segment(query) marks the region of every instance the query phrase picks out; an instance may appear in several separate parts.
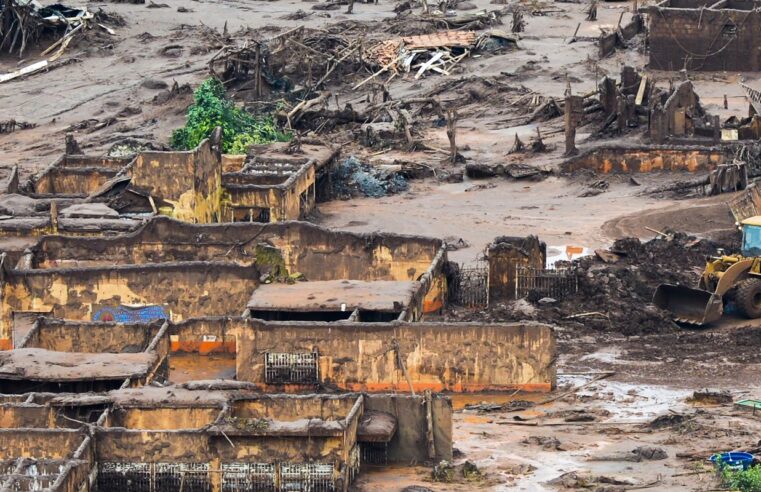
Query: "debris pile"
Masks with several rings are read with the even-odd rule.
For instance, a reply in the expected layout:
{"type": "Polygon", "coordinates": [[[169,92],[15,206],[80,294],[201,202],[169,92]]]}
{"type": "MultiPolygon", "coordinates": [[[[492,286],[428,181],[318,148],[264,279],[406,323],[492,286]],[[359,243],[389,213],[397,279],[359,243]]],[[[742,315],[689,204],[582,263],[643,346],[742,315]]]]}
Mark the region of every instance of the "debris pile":
{"type": "Polygon", "coordinates": [[[495,49],[510,45],[515,46],[518,40],[514,35],[498,31],[494,31],[479,35],[472,31],[462,31],[451,30],[382,41],[369,49],[367,55],[380,69],[371,76],[354,86],[355,90],[386,71],[392,73],[387,81],[401,73],[415,72],[414,79],[419,79],[428,71],[446,75],[450,74],[453,67],[476,50],[484,48],[495,49]]]}
{"type": "Polygon", "coordinates": [[[6,51],[11,54],[16,53],[22,58],[27,49],[38,44],[46,34],[63,32],[62,36],[42,54],[46,55],[58,47],[58,54],[62,53],[74,36],[94,18],[93,14],[87,11],[68,7],[60,4],[56,4],[45,7],[35,0],[28,1],[10,0],[3,0],[0,4],[0,50],[6,51]]]}
{"type": "Polygon", "coordinates": [[[657,308],[650,302],[658,284],[667,283],[695,286],[704,267],[706,256],[714,254],[720,246],[733,251],[733,245],[720,245],[708,240],[695,238],[682,233],[667,232],[654,239],[644,243],[635,238],[618,239],[609,250],[597,250],[594,255],[583,257],[572,262],[558,262],[555,266],[571,268],[575,272],[578,288],[576,292],[554,302],[540,302],[541,295],[529,295],[528,299],[534,309],[526,309],[525,300],[493,305],[481,312],[468,312],[451,309],[449,315],[457,320],[511,320],[532,319],[557,325],[617,332],[626,335],[636,335],[669,332],[678,329],[668,313],[657,308]]]}
{"type": "Polygon", "coordinates": [[[635,238],[627,238],[616,241],[609,251],[598,251],[595,255],[578,259],[573,265],[577,270],[578,292],[561,303],[558,307],[540,308],[539,312],[561,321],[581,323],[590,328],[617,331],[627,335],[664,332],[677,328],[669,314],[658,309],[651,304],[653,292],[660,283],[682,284],[692,286],[696,285],[705,264],[705,256],[716,253],[717,245],[709,241],[691,237],[681,233],[670,233],[644,243],[635,238]]]}
{"type": "Polygon", "coordinates": [[[36,127],[36,124],[22,121],[17,121],[13,119],[4,121],[0,121],[0,134],[6,134],[11,133],[18,130],[23,130],[32,128],[36,127]]]}
{"type": "Polygon", "coordinates": [[[284,92],[295,98],[309,97],[316,90],[334,78],[342,78],[359,72],[367,63],[362,56],[362,38],[336,34],[301,26],[265,40],[246,40],[241,46],[225,46],[210,59],[209,67],[211,75],[230,82],[229,86],[237,91],[241,98],[255,100],[267,99],[270,94],[279,99],[284,92]]]}
{"type": "MultiPolygon", "coordinates": [[[[108,37],[116,33],[104,23],[121,18],[101,11],[96,15],[85,9],[72,8],[61,4],[55,4],[43,7],[38,1],[0,0],[0,53],[4,52],[24,58],[31,49],[49,41],[49,46],[39,53],[39,60],[25,65],[16,70],[0,75],[0,83],[5,82],[46,69],[53,68],[55,62],[60,59],[69,46],[75,45],[84,39],[92,40],[94,34],[108,37]]],[[[57,65],[63,65],[78,60],[72,59],[58,61],[57,65]]]]}
{"type": "Polygon", "coordinates": [[[408,184],[405,178],[394,169],[373,166],[359,161],[356,157],[351,156],[337,166],[331,177],[334,195],[341,199],[348,199],[354,196],[364,196],[376,198],[401,192],[407,189],[408,184]]]}

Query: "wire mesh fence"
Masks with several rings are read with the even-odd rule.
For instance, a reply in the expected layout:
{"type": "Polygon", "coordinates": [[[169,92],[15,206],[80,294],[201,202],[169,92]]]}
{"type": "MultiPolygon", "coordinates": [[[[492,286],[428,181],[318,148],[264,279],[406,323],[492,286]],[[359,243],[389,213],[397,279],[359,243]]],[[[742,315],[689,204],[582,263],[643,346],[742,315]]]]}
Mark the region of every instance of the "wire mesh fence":
{"type": "Polygon", "coordinates": [[[488,271],[488,264],[484,261],[478,261],[472,266],[466,267],[462,264],[451,280],[449,287],[449,302],[456,305],[469,308],[480,308],[488,306],[488,290],[489,286],[488,271]]]}
{"type": "MultiPolygon", "coordinates": [[[[219,470],[210,469],[208,463],[164,463],[146,462],[138,463],[116,462],[103,462],[98,464],[98,473],[96,490],[100,492],[168,492],[172,491],[195,492],[210,492],[213,488],[211,476],[215,473],[221,473],[221,490],[228,492],[284,492],[288,491],[319,492],[336,490],[336,478],[334,465],[330,463],[266,463],[232,462],[222,463],[219,470]]],[[[349,480],[353,480],[358,472],[360,460],[359,449],[355,446],[351,458],[349,480]]]]}
{"type": "Polygon", "coordinates": [[[318,355],[316,352],[312,353],[271,353],[269,352],[265,354],[265,382],[269,384],[315,384],[319,382],[318,377],[318,355]]]}
{"type": "Polygon", "coordinates": [[[222,473],[222,492],[229,492],[250,491],[255,492],[275,492],[277,484],[276,472],[276,468],[275,464],[265,463],[242,463],[224,463],[221,465],[222,473]]]}
{"type": "Polygon", "coordinates": [[[578,291],[578,282],[574,271],[569,268],[559,268],[539,269],[518,265],[516,268],[516,274],[515,278],[516,286],[516,299],[524,298],[533,292],[542,297],[548,297],[559,299],[578,291]]]}

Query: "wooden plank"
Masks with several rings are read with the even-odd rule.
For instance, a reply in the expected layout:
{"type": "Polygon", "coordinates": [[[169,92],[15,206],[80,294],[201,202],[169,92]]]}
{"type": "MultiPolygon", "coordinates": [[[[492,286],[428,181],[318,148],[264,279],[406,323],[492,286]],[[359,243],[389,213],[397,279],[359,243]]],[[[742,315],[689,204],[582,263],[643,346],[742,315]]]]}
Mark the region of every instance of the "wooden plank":
{"type": "Polygon", "coordinates": [[[435,63],[440,59],[441,59],[445,52],[439,51],[434,54],[430,59],[421,66],[414,78],[417,80],[421,77],[423,73],[427,70],[435,63]]]}
{"type": "Polygon", "coordinates": [[[0,83],[6,82],[22,76],[30,74],[36,72],[45,68],[48,66],[48,60],[44,60],[28,65],[16,71],[0,75],[0,83]]]}
{"type": "Polygon", "coordinates": [[[643,100],[646,87],[647,83],[647,75],[643,75],[641,79],[640,85],[637,94],[635,101],[635,105],[641,105],[643,100]]]}

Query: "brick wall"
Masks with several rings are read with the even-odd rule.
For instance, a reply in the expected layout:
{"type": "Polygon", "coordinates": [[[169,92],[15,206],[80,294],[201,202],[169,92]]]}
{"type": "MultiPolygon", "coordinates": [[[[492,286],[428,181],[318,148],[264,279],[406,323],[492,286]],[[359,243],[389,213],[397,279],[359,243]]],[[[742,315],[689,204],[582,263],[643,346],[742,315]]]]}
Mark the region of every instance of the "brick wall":
{"type": "Polygon", "coordinates": [[[650,68],[661,70],[681,70],[685,65],[685,59],[689,70],[717,71],[761,71],[761,13],[757,10],[711,9],[700,10],[695,8],[667,8],[653,7],[648,10],[649,20],[650,68]]]}

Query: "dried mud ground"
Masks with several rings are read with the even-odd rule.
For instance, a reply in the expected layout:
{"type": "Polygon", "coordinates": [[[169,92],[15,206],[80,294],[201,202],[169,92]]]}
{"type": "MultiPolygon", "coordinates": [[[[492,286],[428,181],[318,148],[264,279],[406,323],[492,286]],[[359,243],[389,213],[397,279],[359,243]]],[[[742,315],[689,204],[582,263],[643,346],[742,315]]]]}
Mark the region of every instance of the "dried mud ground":
{"type": "MultiPolygon", "coordinates": [[[[433,483],[427,467],[400,467],[363,473],[355,488],[366,491],[396,491],[415,484],[435,490],[663,490],[712,490],[717,485],[704,460],[714,451],[757,446],[761,420],[734,410],[731,405],[697,406],[686,399],[701,386],[729,389],[735,399],[761,396],[761,325],[731,318],[717,327],[640,337],[559,329],[559,392],[585,384],[602,371],[615,373],[559,400],[524,411],[484,411],[463,409],[466,404],[520,400],[542,401],[548,395],[455,395],[454,445],[458,451],[453,483],[433,483]],[[668,459],[633,461],[632,450],[645,445],[664,449],[668,459]],[[481,469],[481,477],[464,480],[460,468],[468,460],[481,469]],[[657,427],[648,424],[663,415],[669,417],[657,427]],[[562,483],[548,483],[562,476],[562,483]]],[[[144,5],[92,2],[86,5],[94,12],[100,8],[121,15],[127,21],[112,38],[100,36],[97,43],[72,47],[63,58],[69,63],[49,71],[0,85],[0,120],[13,119],[35,123],[38,127],[0,136],[0,178],[18,163],[23,178],[49,164],[61,152],[65,131],[74,131],[86,153],[103,152],[114,142],[127,137],[165,143],[173,129],[182,125],[190,96],[155,102],[160,90],[146,87],[146,79],[195,85],[207,77],[206,64],[211,55],[205,26],[219,30],[273,26],[282,30],[302,25],[316,28],[348,20],[366,22],[393,17],[393,3],[357,4],[351,17],[338,10],[296,21],[280,18],[301,9],[309,12],[313,3],[298,1],[160,0],[170,8],[150,9],[144,5]],[[180,14],[178,6],[192,11],[180,14]]],[[[644,196],[625,179],[611,180],[608,192],[582,199],[583,181],[552,176],[544,181],[508,181],[503,179],[442,183],[430,180],[412,182],[409,192],[379,199],[358,199],[321,204],[319,223],[358,232],[381,230],[462,239],[470,245],[450,253],[450,258],[463,264],[475,260],[494,236],[537,234],[561,258],[571,245],[598,249],[625,235],[651,239],[653,229],[673,228],[703,236],[724,232],[733,225],[724,202],[730,196],[680,200],[644,196]]],[[[594,40],[602,28],[613,28],[623,11],[623,22],[628,22],[630,3],[600,3],[598,22],[585,22],[585,4],[545,2],[541,8],[554,11],[540,16],[526,16],[527,26],[518,51],[464,61],[457,76],[502,77],[547,96],[562,97],[568,79],[577,94],[593,91],[596,75],[618,75],[623,62],[642,68],[647,60],[638,45],[597,62],[594,40]],[[580,21],[579,42],[567,43],[580,21]]],[[[510,126],[511,110],[494,106],[487,98],[462,110],[457,139],[470,162],[505,163],[515,134],[525,140],[535,133],[535,125],[510,126]]],[[[744,114],[748,106],[737,83],[738,74],[695,74],[693,80],[707,110],[725,116],[744,114]],[[720,106],[725,93],[729,98],[729,109],[720,106]]],[[[230,360],[204,367],[191,358],[177,358],[173,367],[176,380],[229,375],[230,360]]],[[[380,165],[398,159],[438,166],[441,156],[429,153],[407,154],[393,151],[378,156],[339,138],[345,153],[354,152],[380,165]]],[[[559,119],[541,125],[553,152],[530,157],[531,164],[553,168],[560,160],[559,119]]],[[[428,77],[421,81],[398,80],[389,87],[393,98],[414,96],[446,81],[445,77],[428,77]]],[[[437,147],[446,147],[444,130],[426,130],[426,138],[437,147]]],[[[0,72],[17,69],[19,59],[0,58],[0,72]]],[[[643,188],[668,178],[653,175],[638,177],[643,188]]],[[[348,89],[330,88],[345,101],[354,96],[348,89]]],[[[677,74],[650,72],[662,84],[677,74]]],[[[474,0],[477,8],[496,9],[488,0],[474,0]]],[[[758,74],[744,74],[749,84],[758,80],[758,74]]],[[[580,130],[581,141],[590,131],[580,130]]]]}
{"type": "Polygon", "coordinates": [[[716,451],[758,448],[761,417],[735,409],[731,404],[708,404],[689,401],[695,389],[707,387],[729,390],[734,400],[756,397],[761,393],[759,341],[761,325],[737,319],[728,321],[722,327],[645,337],[585,335],[566,329],[559,329],[558,394],[570,393],[566,398],[521,411],[517,401],[537,402],[549,399],[546,395],[477,395],[455,396],[454,447],[459,450],[453,483],[434,483],[427,468],[382,470],[361,476],[358,487],[365,491],[400,490],[400,483],[444,491],[465,490],[606,490],[701,491],[716,490],[719,484],[707,458],[716,451]],[[668,457],[658,460],[638,459],[635,450],[643,447],[661,449],[668,457]],[[464,479],[461,470],[466,460],[478,466],[480,476],[464,479]],[[488,404],[507,404],[506,408],[490,411],[488,404]],[[614,374],[606,379],[594,380],[607,370],[614,374]],[[481,410],[462,407],[481,404],[481,410]],[[592,382],[577,392],[569,391],[592,382]]]}

